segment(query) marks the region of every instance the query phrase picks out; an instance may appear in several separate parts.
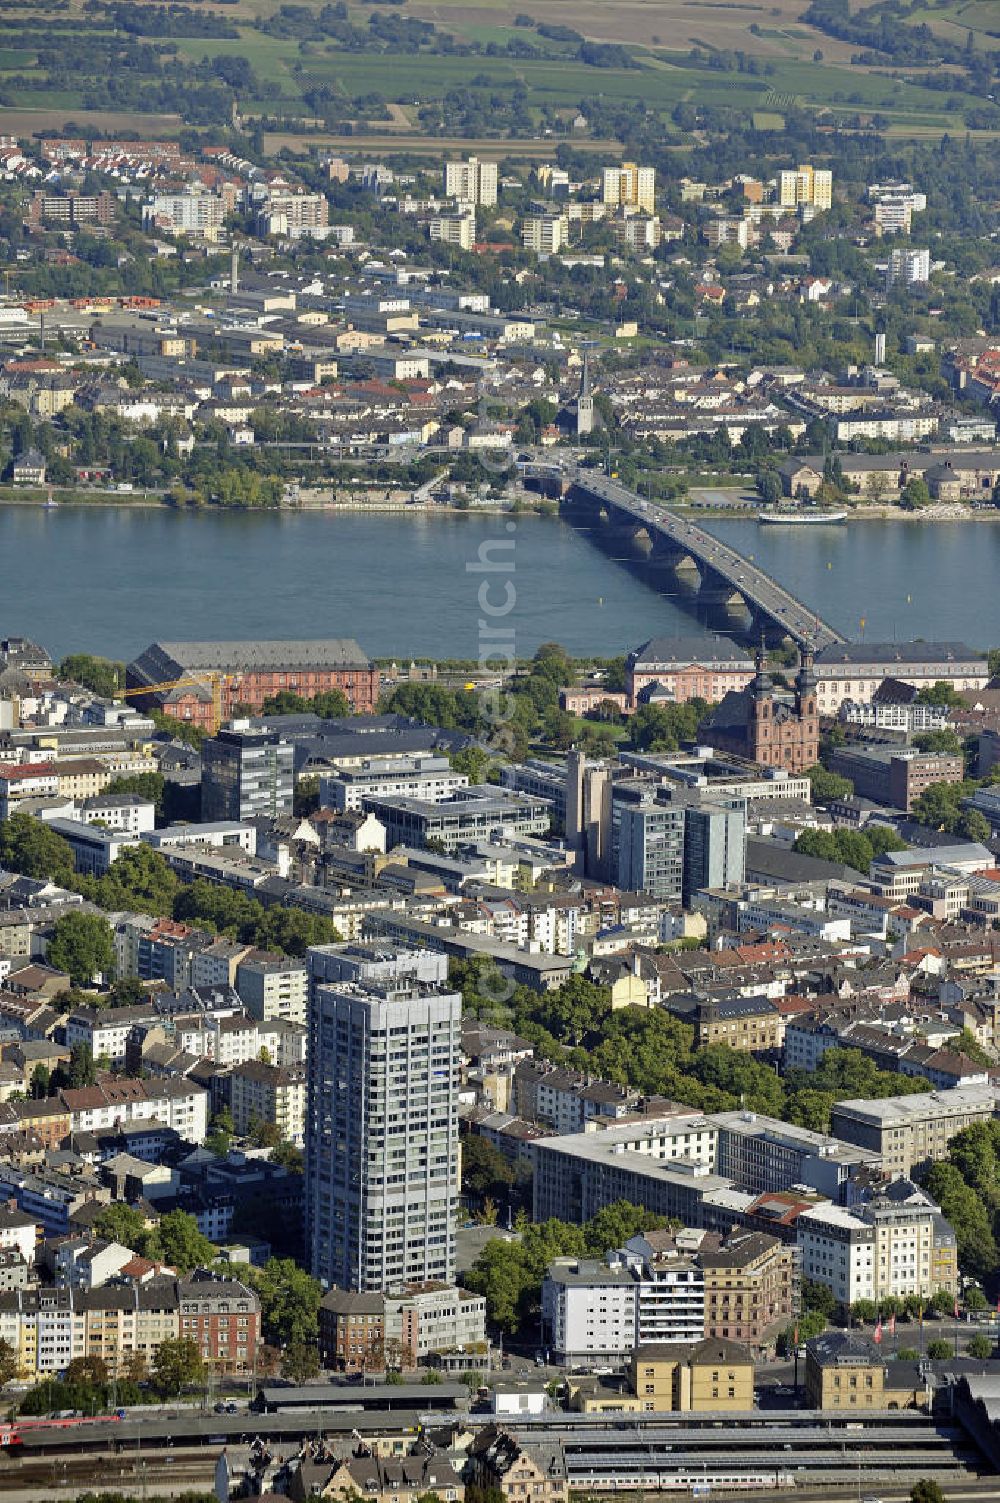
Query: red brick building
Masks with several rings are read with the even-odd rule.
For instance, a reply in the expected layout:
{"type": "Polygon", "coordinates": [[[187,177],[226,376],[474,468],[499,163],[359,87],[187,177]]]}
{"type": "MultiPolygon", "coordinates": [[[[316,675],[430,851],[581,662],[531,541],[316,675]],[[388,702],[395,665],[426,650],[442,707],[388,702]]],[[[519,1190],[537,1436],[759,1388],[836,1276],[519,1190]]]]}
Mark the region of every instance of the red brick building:
{"type": "Polygon", "coordinates": [[[385,1299],[381,1293],[359,1293],[333,1288],[321,1300],[318,1312],[319,1347],[322,1364],[329,1369],[350,1372],[381,1369],[385,1359],[385,1299]]]}
{"type": "Polygon", "coordinates": [[[253,1370],[257,1345],[260,1338],[260,1303],[256,1294],[237,1280],[219,1277],[200,1268],[189,1278],[177,1281],[179,1337],[196,1342],[204,1363],[217,1373],[238,1373],[253,1370]]]}
{"type": "Polygon", "coordinates": [[[353,639],[321,639],[310,641],[185,642],[153,643],[125,669],[130,701],[146,710],[156,710],[208,730],[217,729],[217,721],[231,720],[237,706],[247,706],[259,713],[265,700],[285,690],[306,699],[331,690],[342,690],[354,713],[372,713],[378,700],[380,673],[353,639]]]}

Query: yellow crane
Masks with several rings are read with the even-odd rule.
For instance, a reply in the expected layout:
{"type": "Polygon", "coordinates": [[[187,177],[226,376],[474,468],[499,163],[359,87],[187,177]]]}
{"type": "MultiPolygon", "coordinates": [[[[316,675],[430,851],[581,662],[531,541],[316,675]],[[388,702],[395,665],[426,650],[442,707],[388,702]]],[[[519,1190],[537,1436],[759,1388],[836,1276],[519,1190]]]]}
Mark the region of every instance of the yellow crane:
{"type": "Polygon", "coordinates": [[[218,731],[223,719],[222,693],[224,684],[234,680],[235,676],[209,670],[199,674],[192,674],[175,680],[142,685],[122,691],[122,698],[141,698],[148,695],[167,692],[176,688],[192,686],[203,688],[207,686],[211,688],[212,702],[211,730],[213,734],[218,731]]]}

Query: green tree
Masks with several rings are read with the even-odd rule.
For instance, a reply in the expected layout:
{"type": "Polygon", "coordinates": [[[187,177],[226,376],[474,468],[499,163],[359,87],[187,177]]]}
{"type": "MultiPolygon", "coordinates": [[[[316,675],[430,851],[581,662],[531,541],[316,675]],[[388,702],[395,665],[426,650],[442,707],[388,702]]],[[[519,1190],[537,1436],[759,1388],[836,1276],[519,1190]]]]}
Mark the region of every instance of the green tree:
{"type": "Polygon", "coordinates": [[[922,478],[914,477],[909,481],[902,491],[900,499],[900,506],[905,510],[917,510],[929,503],[930,495],[926,482],[922,478]]]}
{"type": "Polygon", "coordinates": [[[300,1341],[293,1341],[286,1349],[283,1355],[281,1368],[282,1376],[296,1383],[304,1383],[317,1376],[320,1369],[319,1353],[316,1344],[300,1341]]]}
{"type": "Polygon", "coordinates": [[[951,1224],[956,1234],[959,1262],[963,1271],[977,1278],[992,1277],[997,1266],[998,1254],[990,1213],[980,1196],[966,1182],[953,1162],[940,1161],[931,1165],[924,1180],[925,1187],[940,1207],[943,1215],[951,1224]]]}
{"type": "Polygon", "coordinates": [[[969,1028],[964,1028],[950,1043],[950,1048],[963,1055],[988,1068],[992,1068],[994,1062],[969,1028]]]}
{"type": "Polygon", "coordinates": [[[818,1310],[810,1310],[802,1313],[797,1323],[789,1324],[777,1339],[776,1349],[779,1356],[791,1356],[795,1350],[796,1334],[800,1344],[823,1333],[828,1324],[826,1316],[818,1310]]]}
{"type": "Polygon", "coordinates": [[[507,1158],[487,1138],[472,1133],[462,1140],[462,1185],[465,1192],[479,1197],[496,1195],[510,1189],[516,1178],[514,1169],[507,1158]]]}
{"type": "Polygon", "coordinates": [[[165,1398],[177,1397],[185,1388],[199,1385],[204,1380],[204,1367],[197,1344],[194,1340],[183,1338],[165,1338],[156,1350],[152,1363],[152,1377],[156,1387],[165,1398]]]}
{"type": "Polygon", "coordinates": [[[927,1345],[927,1356],[932,1360],[948,1360],[953,1354],[952,1344],[948,1339],[939,1337],[929,1341],[927,1345]]]}
{"type": "Polygon", "coordinates": [[[59,680],[75,683],[89,689],[101,698],[115,698],[125,686],[125,664],[83,653],[66,656],[59,664],[56,671],[59,680]]]}
{"type": "Polygon", "coordinates": [[[913,745],[922,752],[930,752],[960,756],[963,752],[962,741],[954,731],[946,728],[942,728],[921,733],[913,737],[913,745]]]}
{"type": "Polygon", "coordinates": [[[331,689],[320,693],[314,696],[311,702],[311,709],[315,714],[324,719],[344,719],[350,717],[352,713],[351,706],[344,692],[338,689],[331,689]]]}
{"type": "Polygon", "coordinates": [[[967,840],[982,843],[988,843],[992,836],[992,829],[989,821],[978,809],[965,809],[959,819],[958,828],[960,834],[967,840]]]}
{"type": "Polygon", "coordinates": [[[932,685],[926,685],[919,690],[915,698],[918,703],[945,708],[965,708],[965,702],[960,694],[950,682],[938,680],[932,685]]]}
{"type": "Polygon", "coordinates": [[[139,979],[131,976],[125,976],[116,980],[110,988],[110,998],[113,1006],[133,1006],[142,1005],[148,998],[148,992],[139,979]]]}
{"type": "Polygon", "coordinates": [[[0,825],[0,866],[33,879],[50,880],[62,886],[70,886],[74,883],[75,866],[72,849],[69,844],[43,821],[25,813],[16,813],[0,825]]]}
{"type": "Polygon", "coordinates": [[[234,1120],[228,1108],[223,1108],[211,1118],[204,1144],[206,1148],[220,1158],[224,1158],[228,1155],[235,1130],[234,1120]]]}
{"type": "Polygon", "coordinates": [[[840,828],[831,832],[807,829],[797,837],[794,847],[796,852],[851,866],[866,875],[873,859],[889,850],[906,849],[906,842],[887,826],[869,825],[863,832],[840,828]]]}
{"type": "Polygon", "coordinates": [[[470,784],[475,785],[486,782],[492,759],[482,746],[470,745],[452,754],[450,760],[455,771],[468,777],[470,784]]]}
{"type": "Polygon", "coordinates": [[[166,1263],[183,1275],[195,1268],[210,1264],[218,1254],[213,1243],[199,1231],[196,1218],[189,1212],[175,1210],[165,1214],[146,1237],[143,1250],[146,1256],[166,1263]]]}
{"type": "Polygon", "coordinates": [[[782,498],[782,487],[780,478],[774,470],[764,470],[757,475],[756,486],[762,501],[765,505],[773,506],[782,498]]]}
{"type": "Polygon", "coordinates": [[[930,1307],[935,1313],[943,1317],[951,1317],[954,1307],[954,1296],[949,1291],[942,1289],[935,1292],[931,1298],[930,1307]]]}
{"type": "Polygon", "coordinates": [[[321,1290],[319,1283],[297,1265],[293,1259],[271,1257],[262,1269],[247,1270],[248,1280],[254,1285],[261,1299],[263,1330],[267,1341],[279,1346],[308,1345],[315,1343],[318,1329],[318,1312],[321,1290]]]}
{"type": "Polygon", "coordinates": [[[32,1072],[30,1086],[30,1097],[34,1100],[44,1099],[50,1094],[51,1080],[51,1070],[43,1063],[38,1063],[32,1072]]]}
{"type": "Polygon", "coordinates": [[[158,916],[169,916],[183,885],[160,853],[144,842],[122,852],[102,877],[83,884],[85,893],[106,910],[132,909],[158,916]]]}
{"type": "MultiPolygon", "coordinates": [[[[983,1333],[978,1333],[969,1340],[966,1347],[966,1354],[977,1360],[988,1360],[992,1357],[994,1349],[993,1340],[987,1335],[983,1333]]],[[[950,1358],[952,1352],[949,1350],[945,1355],[950,1358]]],[[[949,1347],[951,1343],[946,1343],[949,1347]]]]}
{"type": "Polygon", "coordinates": [[[70,1053],[70,1059],[66,1072],[66,1084],[71,1089],[79,1089],[94,1085],[98,1076],[92,1051],[89,1045],[83,1042],[72,1045],[70,1053]]]}
{"type": "Polygon", "coordinates": [[[829,1321],[837,1311],[837,1300],[831,1289],[826,1285],[810,1279],[802,1279],[801,1306],[803,1310],[816,1310],[825,1316],[829,1321]]]}
{"type": "Polygon", "coordinates": [[[159,818],[163,816],[166,780],[162,774],[154,771],[117,776],[108,784],[106,792],[117,795],[136,795],[154,804],[155,813],[159,818]]]}
{"type": "Polygon", "coordinates": [[[275,1149],[283,1141],[281,1131],[277,1124],[269,1121],[257,1119],[249,1123],[248,1139],[253,1147],[275,1149]]]}
{"type": "Polygon", "coordinates": [[[933,1479],[921,1479],[912,1486],[910,1494],[910,1503],[946,1503],[944,1494],[939,1483],[933,1479]]]}
{"type": "Polygon", "coordinates": [[[695,698],[681,704],[671,705],[642,705],[631,718],[629,725],[630,744],[637,750],[675,752],[683,742],[696,740],[699,725],[709,707],[706,701],[695,698]]]}
{"type": "Polygon", "coordinates": [[[108,975],[114,967],[114,942],[111,927],[103,915],[71,910],[56,920],[46,953],[47,962],[56,969],[67,972],[74,986],[88,986],[95,978],[108,975]]]}
{"type": "Polygon", "coordinates": [[[17,1377],[19,1369],[19,1360],[17,1351],[9,1342],[0,1337],[0,1388],[5,1386],[17,1377]]]}
{"type": "Polygon", "coordinates": [[[109,1375],[106,1362],[98,1354],[89,1354],[71,1359],[65,1370],[64,1379],[67,1384],[83,1384],[95,1387],[102,1387],[107,1384],[109,1375]]]}
{"type": "Polygon", "coordinates": [[[143,1245],[147,1234],[145,1219],[141,1213],[132,1207],[122,1202],[113,1202],[102,1209],[94,1223],[94,1231],[98,1237],[121,1245],[136,1251],[143,1245]]]}
{"type": "Polygon", "coordinates": [[[290,1172],[300,1174],[304,1173],[304,1151],[287,1140],[283,1140],[271,1151],[270,1162],[284,1168],[290,1172]]]}
{"type": "Polygon", "coordinates": [[[293,796],[293,813],[300,818],[307,818],[319,808],[319,775],[310,775],[299,778],[295,784],[293,796]]]}
{"type": "Polygon", "coordinates": [[[918,821],[932,828],[951,833],[957,830],[963,814],[963,800],[969,792],[962,783],[937,782],[927,786],[915,802],[913,812],[918,821]]]}
{"type": "Polygon", "coordinates": [[[813,801],[819,804],[825,804],[834,799],[849,797],[853,792],[853,784],[850,779],[829,771],[818,762],[808,769],[806,774],[810,781],[813,801]]]}
{"type": "Polygon", "coordinates": [[[990,1308],[989,1302],[981,1289],[974,1285],[970,1285],[964,1290],[963,1301],[966,1309],[972,1313],[981,1313],[990,1308]]]}
{"type": "Polygon", "coordinates": [[[629,1240],[643,1232],[661,1229],[666,1225],[666,1218],[639,1206],[623,1200],[604,1207],[585,1225],[584,1230],[588,1250],[596,1257],[602,1257],[609,1251],[624,1247],[629,1240]]]}
{"type": "Polygon", "coordinates": [[[554,1220],[524,1225],[519,1243],[495,1238],[485,1245],[467,1279],[468,1288],[485,1296],[489,1321],[509,1334],[538,1319],[542,1279],[550,1262],[559,1256],[602,1256],[608,1249],[619,1247],[639,1232],[663,1225],[663,1218],[622,1200],[607,1207],[583,1227],[554,1220]]]}

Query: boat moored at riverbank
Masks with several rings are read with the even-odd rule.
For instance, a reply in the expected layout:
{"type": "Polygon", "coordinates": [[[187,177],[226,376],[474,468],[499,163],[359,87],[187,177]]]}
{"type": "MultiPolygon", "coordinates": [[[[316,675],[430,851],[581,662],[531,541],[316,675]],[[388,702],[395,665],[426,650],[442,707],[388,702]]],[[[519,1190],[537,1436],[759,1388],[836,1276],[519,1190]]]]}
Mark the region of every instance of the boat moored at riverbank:
{"type": "Polygon", "coordinates": [[[798,511],[790,510],[760,511],[757,515],[757,522],[763,525],[819,525],[843,522],[848,514],[844,511],[798,511]]]}

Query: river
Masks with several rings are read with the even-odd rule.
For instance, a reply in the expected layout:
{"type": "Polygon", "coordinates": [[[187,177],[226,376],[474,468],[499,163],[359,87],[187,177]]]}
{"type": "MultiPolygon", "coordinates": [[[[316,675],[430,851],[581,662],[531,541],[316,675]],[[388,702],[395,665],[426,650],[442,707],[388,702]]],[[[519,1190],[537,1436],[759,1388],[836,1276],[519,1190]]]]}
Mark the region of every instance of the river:
{"type": "Polygon", "coordinates": [[[893,519],[862,520],[826,526],[761,526],[751,520],[709,521],[705,527],[754,560],[849,638],[865,637],[869,641],[915,640],[959,641],[981,647],[1000,645],[1000,527],[993,521],[918,522],[893,519]]]}
{"type": "MultiPolygon", "coordinates": [[[[559,640],[571,653],[615,655],[653,635],[701,635],[701,628],[667,596],[659,594],[558,519],[532,516],[409,513],[178,513],[165,509],[62,505],[57,511],[25,506],[0,507],[0,636],[28,634],[57,657],[78,649],[128,660],[154,639],[352,636],[373,656],[477,657],[482,619],[476,592],[487,581],[486,603],[507,606],[493,624],[513,631],[517,655],[528,655],[544,640],[559,640]],[[487,555],[502,567],[486,574],[469,568],[489,543],[514,545],[487,555]]],[[[713,520],[706,525],[755,559],[844,633],[876,639],[953,638],[984,646],[1000,642],[1000,527],[975,523],[866,522],[819,528],[763,528],[746,521],[713,520]]]]}

